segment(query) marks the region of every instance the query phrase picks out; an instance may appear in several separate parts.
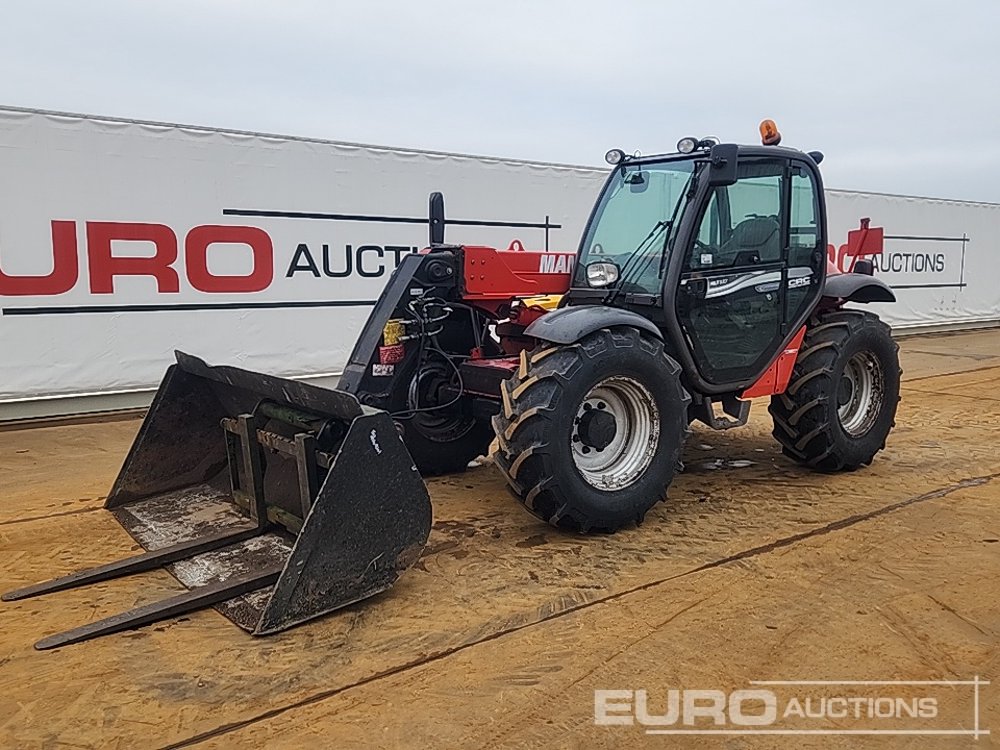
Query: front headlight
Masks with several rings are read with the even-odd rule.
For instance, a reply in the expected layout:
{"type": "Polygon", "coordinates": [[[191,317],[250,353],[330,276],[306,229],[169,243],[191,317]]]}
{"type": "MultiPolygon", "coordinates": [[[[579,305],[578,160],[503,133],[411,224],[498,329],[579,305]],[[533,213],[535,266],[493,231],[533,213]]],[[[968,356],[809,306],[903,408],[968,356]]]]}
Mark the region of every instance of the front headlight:
{"type": "Polygon", "coordinates": [[[586,270],[587,281],[590,287],[605,287],[614,283],[619,279],[619,269],[616,264],[609,262],[595,262],[587,265],[586,270]]]}

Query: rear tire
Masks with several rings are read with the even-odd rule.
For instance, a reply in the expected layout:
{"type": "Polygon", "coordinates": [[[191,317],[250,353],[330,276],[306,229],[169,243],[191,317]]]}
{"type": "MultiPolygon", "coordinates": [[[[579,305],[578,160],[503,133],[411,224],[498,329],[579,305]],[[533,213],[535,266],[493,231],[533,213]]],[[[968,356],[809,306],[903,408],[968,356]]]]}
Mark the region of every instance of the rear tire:
{"type": "Polygon", "coordinates": [[[498,446],[493,458],[513,494],[532,514],[554,526],[580,532],[612,532],[624,526],[641,522],[647,511],[664,497],[676,469],[687,426],[687,410],[691,399],[680,382],[681,367],[664,352],[662,341],[632,328],[602,329],[569,346],[544,345],[530,354],[523,352],[519,372],[502,384],[503,410],[492,419],[498,446]]]}
{"type": "Polygon", "coordinates": [[[815,316],[810,322],[786,392],[772,397],[769,408],[774,421],[773,435],[782,445],[784,454],[816,470],[827,472],[855,469],[871,463],[876,453],[884,448],[887,436],[892,428],[899,398],[901,370],[898,359],[898,344],[891,338],[891,329],[874,314],[856,310],[839,310],[815,316]]]}

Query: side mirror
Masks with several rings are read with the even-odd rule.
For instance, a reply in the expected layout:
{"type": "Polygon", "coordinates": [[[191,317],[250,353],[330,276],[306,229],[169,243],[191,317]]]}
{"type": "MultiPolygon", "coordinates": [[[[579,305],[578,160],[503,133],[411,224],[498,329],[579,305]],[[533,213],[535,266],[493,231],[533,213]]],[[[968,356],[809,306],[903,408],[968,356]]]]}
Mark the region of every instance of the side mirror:
{"type": "Polygon", "coordinates": [[[737,180],[738,154],[738,146],[734,144],[717,144],[711,147],[710,159],[709,185],[715,187],[733,185],[737,180]]]}

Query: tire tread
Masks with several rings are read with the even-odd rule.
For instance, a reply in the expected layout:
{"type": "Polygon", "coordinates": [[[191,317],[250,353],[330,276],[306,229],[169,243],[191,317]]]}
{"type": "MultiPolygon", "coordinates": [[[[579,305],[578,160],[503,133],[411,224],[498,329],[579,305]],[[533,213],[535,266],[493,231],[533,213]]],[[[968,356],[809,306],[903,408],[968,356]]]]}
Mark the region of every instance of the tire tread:
{"type": "MultiPolygon", "coordinates": [[[[612,532],[626,524],[641,521],[645,511],[626,519],[589,516],[553,478],[552,454],[548,447],[556,432],[553,425],[566,386],[586,363],[622,347],[638,347],[660,361],[669,380],[676,384],[677,397],[685,414],[691,397],[680,384],[680,366],[665,353],[662,341],[632,328],[600,329],[574,345],[559,347],[547,345],[528,355],[522,355],[519,368],[503,385],[504,410],[493,418],[493,427],[498,437],[493,460],[504,476],[513,495],[535,516],[557,527],[585,533],[591,531],[612,532]]],[[[668,458],[671,467],[677,464],[685,431],[681,430],[668,458]]]]}
{"type": "MultiPolygon", "coordinates": [[[[866,329],[872,329],[892,342],[894,352],[898,352],[898,345],[891,338],[891,329],[875,315],[865,311],[844,309],[815,315],[810,322],[788,386],[784,393],[772,396],[769,407],[774,423],[773,436],[782,445],[783,453],[801,463],[823,472],[851,470],[870,464],[876,453],[885,446],[884,436],[878,440],[878,444],[859,458],[849,456],[838,432],[836,401],[828,395],[836,392],[836,384],[831,381],[836,377],[837,363],[849,341],[866,329]]],[[[895,409],[899,399],[897,385],[895,402],[883,405],[891,409],[890,429],[894,422],[895,409]]],[[[899,376],[898,355],[894,365],[899,376]]]]}

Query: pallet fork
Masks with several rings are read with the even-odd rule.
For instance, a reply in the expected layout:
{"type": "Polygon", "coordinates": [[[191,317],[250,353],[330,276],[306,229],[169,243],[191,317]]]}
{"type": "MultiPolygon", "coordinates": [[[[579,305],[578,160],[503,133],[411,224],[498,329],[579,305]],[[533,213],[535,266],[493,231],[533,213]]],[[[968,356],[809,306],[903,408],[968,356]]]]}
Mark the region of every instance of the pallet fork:
{"type": "Polygon", "coordinates": [[[365,406],[348,393],[230,367],[210,367],[199,359],[177,351],[177,363],[168,369],[105,505],[146,553],[6,593],[2,598],[11,601],[82,586],[164,566],[190,591],[40,640],[34,647],[49,649],[132,628],[210,606],[255,636],[277,632],[387,590],[420,555],[431,528],[431,507],[427,490],[388,413],[365,406]]]}

